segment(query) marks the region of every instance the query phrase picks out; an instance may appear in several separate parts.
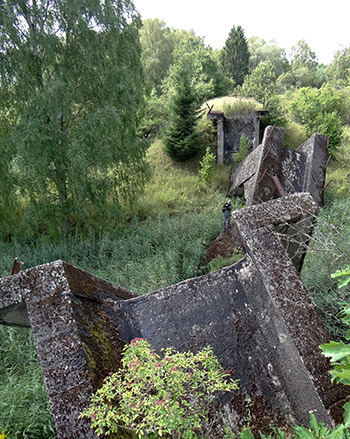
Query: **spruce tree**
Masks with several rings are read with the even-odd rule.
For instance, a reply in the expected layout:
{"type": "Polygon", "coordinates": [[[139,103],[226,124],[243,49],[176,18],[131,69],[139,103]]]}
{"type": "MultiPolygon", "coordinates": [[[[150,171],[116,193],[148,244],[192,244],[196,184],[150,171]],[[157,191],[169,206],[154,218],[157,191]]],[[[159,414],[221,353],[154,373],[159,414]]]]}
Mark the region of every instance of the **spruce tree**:
{"type": "Polygon", "coordinates": [[[197,122],[202,113],[193,88],[191,85],[191,75],[186,69],[182,69],[177,72],[174,89],[170,102],[170,123],[165,135],[164,142],[166,153],[173,159],[177,161],[185,161],[197,155],[200,149],[199,137],[203,133],[197,129],[197,122]]]}
{"type": "Polygon", "coordinates": [[[221,60],[224,71],[228,77],[234,80],[235,85],[242,85],[245,77],[249,71],[248,64],[249,66],[249,55],[248,44],[244,34],[244,29],[240,26],[237,27],[233,26],[226,41],[221,53],[221,60]]]}
{"type": "MultiPolygon", "coordinates": [[[[84,222],[92,215],[107,214],[106,205],[128,199],[142,187],[144,180],[144,147],[136,138],[137,120],[142,100],[142,85],[141,50],[139,39],[140,18],[131,0],[4,0],[0,6],[0,74],[1,102],[0,151],[12,160],[6,168],[13,196],[23,196],[31,219],[38,215],[37,223],[45,210],[51,222],[65,228],[71,223],[84,222]]],[[[9,192],[0,188],[0,201],[9,192]]]]}

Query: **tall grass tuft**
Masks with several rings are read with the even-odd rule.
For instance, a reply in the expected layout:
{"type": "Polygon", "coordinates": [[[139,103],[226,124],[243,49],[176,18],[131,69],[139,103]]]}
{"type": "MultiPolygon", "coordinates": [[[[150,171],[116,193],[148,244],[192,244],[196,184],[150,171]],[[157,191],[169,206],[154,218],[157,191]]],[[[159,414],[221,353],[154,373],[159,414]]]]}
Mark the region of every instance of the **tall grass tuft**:
{"type": "Polygon", "coordinates": [[[9,439],[52,439],[56,436],[47,396],[32,340],[31,331],[27,329],[0,327],[0,400],[1,404],[0,417],[0,431],[4,431],[9,439]]]}
{"type": "Polygon", "coordinates": [[[261,108],[261,104],[252,98],[248,99],[239,97],[225,96],[226,97],[217,98],[209,100],[206,104],[210,107],[213,106],[212,111],[223,111],[226,117],[240,117],[244,118],[252,115],[255,110],[261,108]]]}

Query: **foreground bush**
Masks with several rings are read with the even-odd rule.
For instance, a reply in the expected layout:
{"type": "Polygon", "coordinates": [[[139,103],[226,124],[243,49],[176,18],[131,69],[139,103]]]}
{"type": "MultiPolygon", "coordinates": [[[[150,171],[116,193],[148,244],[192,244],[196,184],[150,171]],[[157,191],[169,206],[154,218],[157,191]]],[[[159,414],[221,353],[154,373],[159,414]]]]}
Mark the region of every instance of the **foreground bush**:
{"type": "Polygon", "coordinates": [[[156,438],[166,436],[173,438],[193,439],[200,437],[210,437],[210,428],[208,420],[209,408],[214,399],[214,394],[220,391],[230,391],[238,388],[237,381],[225,381],[227,375],[222,372],[220,365],[211,348],[207,347],[195,355],[189,352],[180,353],[170,348],[164,349],[161,356],[153,351],[149,343],[143,339],[135,339],[125,348],[121,370],[105,379],[104,385],[93,395],[91,406],[80,415],[92,420],[91,426],[98,435],[107,435],[126,430],[134,431],[138,438],[147,437],[156,438]]]}

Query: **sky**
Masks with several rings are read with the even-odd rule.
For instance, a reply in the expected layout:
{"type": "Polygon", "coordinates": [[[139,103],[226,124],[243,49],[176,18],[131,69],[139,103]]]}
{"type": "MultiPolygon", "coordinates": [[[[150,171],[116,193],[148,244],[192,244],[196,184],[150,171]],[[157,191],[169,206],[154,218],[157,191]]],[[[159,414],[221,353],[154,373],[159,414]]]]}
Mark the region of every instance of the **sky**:
{"type": "Polygon", "coordinates": [[[232,27],[242,26],[247,39],[253,36],[262,38],[267,41],[275,40],[279,46],[284,48],[288,57],[292,47],[296,45],[299,40],[304,39],[318,58],[319,63],[327,64],[331,62],[336,51],[350,45],[350,0],[231,0],[134,0],[134,5],[143,18],[158,18],[163,20],[168,27],[189,30],[193,29],[197,35],[204,38],[205,43],[215,49],[222,49],[232,27]]]}

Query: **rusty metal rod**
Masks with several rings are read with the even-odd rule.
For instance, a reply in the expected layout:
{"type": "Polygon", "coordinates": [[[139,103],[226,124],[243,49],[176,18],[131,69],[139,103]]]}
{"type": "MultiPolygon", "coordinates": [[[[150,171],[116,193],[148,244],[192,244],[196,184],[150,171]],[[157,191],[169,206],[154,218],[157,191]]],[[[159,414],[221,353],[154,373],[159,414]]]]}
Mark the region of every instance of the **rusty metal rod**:
{"type": "Polygon", "coordinates": [[[15,258],[13,264],[11,274],[12,275],[18,274],[20,270],[22,264],[24,264],[24,262],[19,262],[18,263],[17,258],[15,258]]]}
{"type": "Polygon", "coordinates": [[[284,189],[277,175],[271,175],[271,179],[272,178],[279,193],[281,197],[283,197],[287,195],[287,194],[284,189]]]}
{"type": "Polygon", "coordinates": [[[258,181],[258,183],[259,185],[262,181],[267,171],[267,170],[266,168],[260,177],[258,181]]]}

